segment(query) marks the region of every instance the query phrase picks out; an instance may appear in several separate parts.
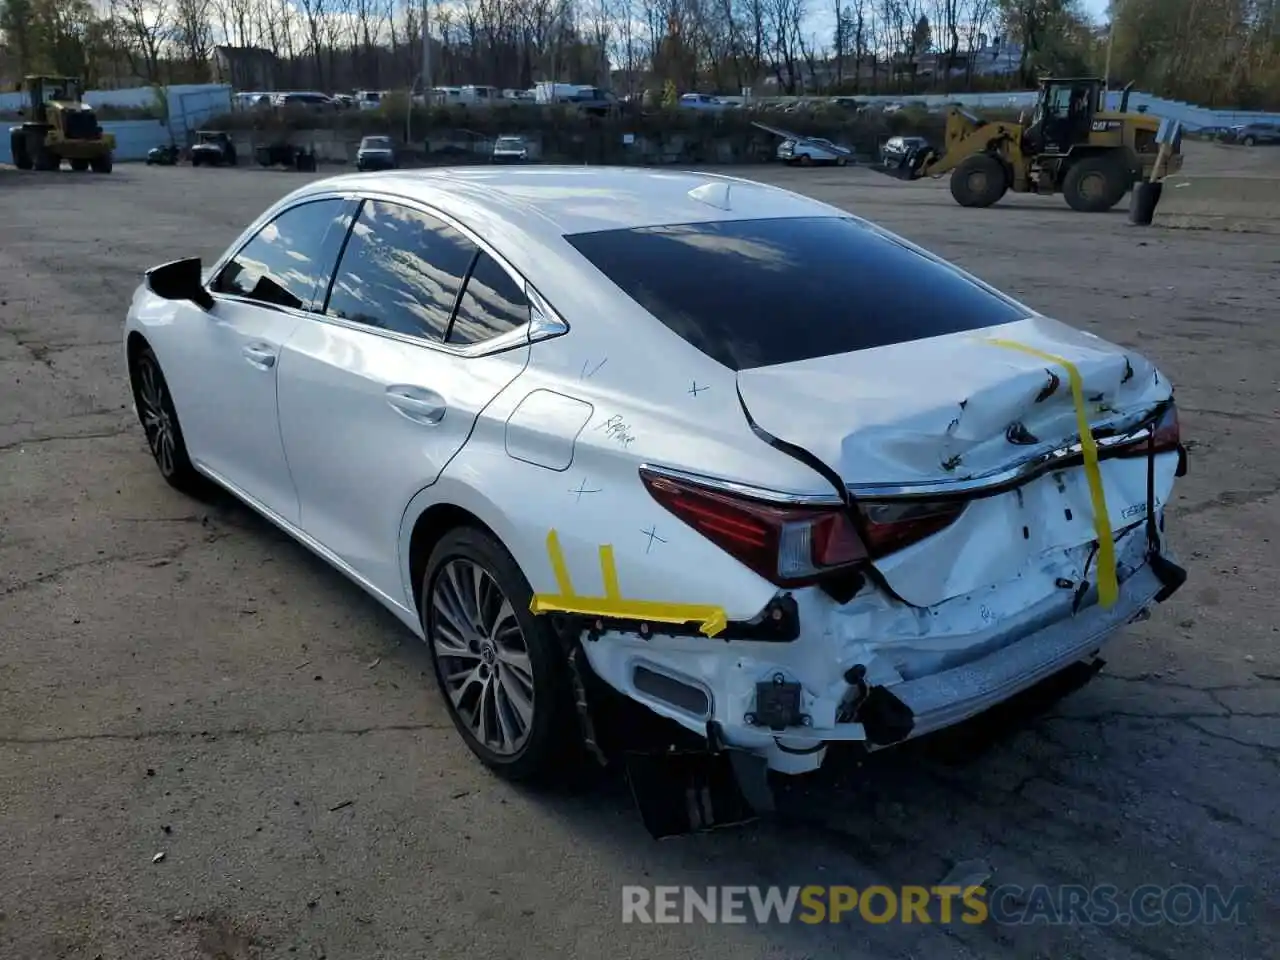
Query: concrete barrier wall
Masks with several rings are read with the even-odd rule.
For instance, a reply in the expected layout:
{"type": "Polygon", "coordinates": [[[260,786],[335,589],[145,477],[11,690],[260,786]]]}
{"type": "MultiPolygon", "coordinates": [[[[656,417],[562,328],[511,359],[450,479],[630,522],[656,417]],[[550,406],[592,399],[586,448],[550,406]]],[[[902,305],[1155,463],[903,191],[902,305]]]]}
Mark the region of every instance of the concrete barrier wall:
{"type": "MultiPolygon", "coordinates": [[[[103,131],[115,135],[117,142],[115,157],[116,162],[143,160],[150,149],[159,145],[170,142],[170,135],[166,126],[162,121],[152,120],[140,121],[110,121],[102,123],[103,131]]],[[[4,136],[0,137],[0,163],[13,164],[7,126],[4,130],[4,136]]]]}
{"type": "MultiPolygon", "coordinates": [[[[1130,95],[1128,110],[1134,111],[1144,106],[1151,115],[1179,121],[1185,128],[1193,130],[1205,127],[1227,127],[1249,123],[1280,123],[1280,113],[1245,111],[1215,110],[1134,91],[1130,95]]],[[[892,103],[922,103],[929,107],[941,107],[954,102],[975,109],[1030,109],[1035,103],[1038,95],[1035,90],[997,93],[961,93],[918,95],[901,94],[868,96],[859,94],[855,97],[859,102],[887,104],[892,103]]],[[[786,103],[801,99],[825,99],[821,97],[760,96],[757,101],[786,103]]],[[[1108,94],[1108,109],[1119,109],[1122,91],[1114,90],[1108,94]]],[[[742,97],[722,97],[727,101],[741,103],[742,97]]]]}

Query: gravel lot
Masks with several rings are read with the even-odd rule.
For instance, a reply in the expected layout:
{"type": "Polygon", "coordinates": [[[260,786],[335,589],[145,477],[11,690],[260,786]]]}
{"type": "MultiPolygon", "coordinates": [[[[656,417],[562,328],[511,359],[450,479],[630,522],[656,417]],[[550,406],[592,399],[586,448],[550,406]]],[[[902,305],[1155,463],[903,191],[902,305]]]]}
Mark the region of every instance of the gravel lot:
{"type": "Polygon", "coordinates": [[[619,782],[587,796],[548,796],[510,788],[483,772],[452,729],[417,643],[360,591],[241,506],[189,502],[161,482],[129,411],[118,333],[130,294],[145,267],[183,254],[215,255],[267,204],[302,181],[299,174],[126,166],[109,176],[0,173],[0,958],[349,958],[488,957],[735,958],[1259,958],[1280,955],[1280,831],[1275,814],[1280,758],[1280,604],[1274,581],[1280,558],[1280,386],[1276,374],[1280,250],[1251,236],[1133,229],[1123,214],[1077,215],[1058,198],[1010,198],[986,212],[956,208],[942,184],[901,184],[857,170],[750,170],[882,222],[1048,312],[1151,355],[1177,385],[1192,458],[1170,525],[1192,579],[1180,594],[1109,649],[1107,670],[1087,686],[995,740],[991,722],[792,787],[783,798],[787,821],[660,844],[648,838],[619,782]],[[623,926],[622,884],[936,884],[960,861],[989,863],[996,883],[1249,885],[1253,904],[1240,925],[984,926],[623,926]]]}

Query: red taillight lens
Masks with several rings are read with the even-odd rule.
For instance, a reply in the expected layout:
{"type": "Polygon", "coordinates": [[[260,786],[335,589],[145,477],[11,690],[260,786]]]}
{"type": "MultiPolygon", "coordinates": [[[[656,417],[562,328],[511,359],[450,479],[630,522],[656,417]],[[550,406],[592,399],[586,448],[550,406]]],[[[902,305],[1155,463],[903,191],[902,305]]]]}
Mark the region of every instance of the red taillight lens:
{"type": "Polygon", "coordinates": [[[1153,427],[1153,445],[1156,452],[1165,452],[1177,449],[1181,443],[1179,418],[1176,404],[1170,403],[1153,427]]]}
{"type": "Polygon", "coordinates": [[[930,536],[953,522],[964,509],[964,502],[943,503],[902,501],[859,504],[866,536],[865,543],[844,506],[818,507],[791,507],[768,503],[643,470],[640,475],[648,491],[661,505],[758,574],[779,586],[798,586],[814,583],[834,573],[885,555],[930,536]]]}
{"type": "Polygon", "coordinates": [[[867,559],[867,552],[843,507],[800,508],[775,505],[641,470],[641,478],[649,492],[662,506],[764,578],[780,586],[797,586],[811,583],[836,570],[855,565],[867,559]]]}
{"type": "Polygon", "coordinates": [[[1181,445],[1180,426],[1176,404],[1169,403],[1151,425],[1152,439],[1150,446],[1146,438],[1122,445],[1105,453],[1126,458],[1147,455],[1152,447],[1155,453],[1165,453],[1178,450],[1181,445]]]}
{"type": "Polygon", "coordinates": [[[967,505],[964,501],[902,501],[860,502],[859,508],[863,516],[865,537],[872,558],[878,558],[894,552],[926,538],[944,529],[957,519],[967,505]]]}

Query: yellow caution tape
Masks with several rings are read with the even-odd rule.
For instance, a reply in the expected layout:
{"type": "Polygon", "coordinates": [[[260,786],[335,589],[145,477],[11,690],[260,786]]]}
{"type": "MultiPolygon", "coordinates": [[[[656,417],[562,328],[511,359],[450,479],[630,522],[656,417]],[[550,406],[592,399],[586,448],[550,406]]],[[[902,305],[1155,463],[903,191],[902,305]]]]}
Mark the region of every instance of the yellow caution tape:
{"type": "Polygon", "coordinates": [[[994,345],[1022,352],[1061,366],[1066,370],[1073,400],[1083,457],[1085,472],[1093,508],[1095,530],[1098,542],[1099,601],[1104,610],[1113,606],[1118,597],[1118,586],[1114,540],[1099,465],[1098,453],[1085,407],[1082,378],[1077,367],[1066,359],[1014,341],[995,338],[984,338],[994,345]]]}
{"type": "Polygon", "coordinates": [[[600,545],[599,550],[600,565],[605,593],[604,597],[581,596],[575,593],[556,532],[553,528],[547,535],[547,548],[559,594],[535,594],[529,607],[535,615],[551,612],[562,612],[587,616],[678,624],[698,621],[700,632],[712,638],[727,628],[727,616],[723,608],[712,605],[671,603],[656,601],[624,599],[621,595],[612,545],[600,545]]]}

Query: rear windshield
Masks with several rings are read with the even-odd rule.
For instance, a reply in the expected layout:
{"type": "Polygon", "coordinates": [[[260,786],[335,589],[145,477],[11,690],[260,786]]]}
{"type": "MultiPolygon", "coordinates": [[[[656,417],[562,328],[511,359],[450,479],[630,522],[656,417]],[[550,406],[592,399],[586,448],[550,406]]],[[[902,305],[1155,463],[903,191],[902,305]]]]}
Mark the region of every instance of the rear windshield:
{"type": "Polygon", "coordinates": [[[798,361],[989,327],[1026,318],[1026,309],[851,218],[826,217],[728,221],[572,234],[565,238],[600,271],[685,341],[731,369],[738,370],[798,361]]]}

